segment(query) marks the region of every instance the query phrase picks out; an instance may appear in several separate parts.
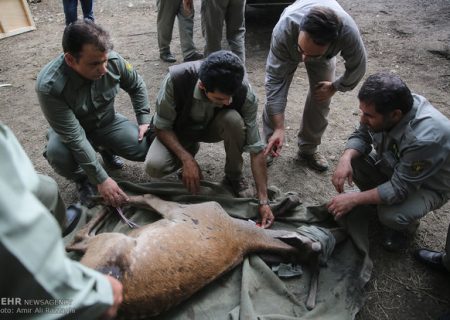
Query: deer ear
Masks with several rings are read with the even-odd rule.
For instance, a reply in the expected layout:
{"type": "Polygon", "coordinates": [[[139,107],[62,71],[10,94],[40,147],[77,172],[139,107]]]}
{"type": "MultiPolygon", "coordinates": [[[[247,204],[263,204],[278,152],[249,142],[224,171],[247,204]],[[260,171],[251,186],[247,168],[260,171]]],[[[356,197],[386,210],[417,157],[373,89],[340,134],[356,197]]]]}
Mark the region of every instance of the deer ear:
{"type": "Polygon", "coordinates": [[[88,241],[83,241],[82,239],[82,241],[66,246],[66,249],[65,247],[66,252],[77,252],[83,254],[87,251],[88,245],[88,241]]]}

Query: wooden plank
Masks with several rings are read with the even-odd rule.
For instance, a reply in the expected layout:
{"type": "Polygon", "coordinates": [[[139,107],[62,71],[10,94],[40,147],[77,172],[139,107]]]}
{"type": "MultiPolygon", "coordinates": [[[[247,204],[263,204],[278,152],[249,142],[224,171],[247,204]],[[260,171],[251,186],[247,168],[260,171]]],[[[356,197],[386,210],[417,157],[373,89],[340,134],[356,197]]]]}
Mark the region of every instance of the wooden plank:
{"type": "Polygon", "coordinates": [[[28,4],[25,0],[0,0],[0,39],[36,29],[28,4]]]}

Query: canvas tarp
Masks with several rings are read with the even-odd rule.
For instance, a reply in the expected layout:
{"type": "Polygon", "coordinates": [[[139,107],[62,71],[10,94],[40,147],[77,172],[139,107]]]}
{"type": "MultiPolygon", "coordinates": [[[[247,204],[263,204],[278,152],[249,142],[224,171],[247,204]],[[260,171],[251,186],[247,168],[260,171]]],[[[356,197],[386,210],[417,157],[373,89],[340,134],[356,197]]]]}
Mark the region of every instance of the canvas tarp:
{"type": "MultiPolygon", "coordinates": [[[[204,288],[186,301],[156,318],[161,319],[296,319],[353,319],[365,300],[363,287],[370,278],[372,263],[368,255],[368,222],[363,212],[353,211],[340,221],[340,226],[344,226],[348,233],[348,238],[336,246],[326,266],[320,269],[316,307],[309,311],[305,304],[310,287],[311,269],[305,266],[301,276],[281,280],[264,261],[256,254],[246,257],[243,263],[204,288]]],[[[237,199],[218,184],[203,181],[200,195],[190,195],[180,182],[164,181],[157,181],[144,184],[134,184],[125,181],[119,184],[130,195],[151,193],[165,200],[187,203],[198,203],[208,201],[217,201],[232,217],[258,220],[258,207],[256,199],[237,199]]],[[[336,226],[334,221],[323,206],[308,206],[301,203],[281,216],[276,217],[274,228],[293,229],[303,225],[318,225],[332,228],[336,226]]],[[[141,226],[155,221],[160,218],[157,213],[134,208],[130,208],[124,212],[127,217],[141,226]]],[[[270,187],[269,193],[273,210],[276,214],[278,208],[283,205],[287,197],[296,197],[295,193],[283,193],[275,187],[270,187]]],[[[130,230],[128,226],[120,221],[118,217],[110,215],[106,223],[99,232],[113,231],[125,233],[130,230]]],[[[97,212],[100,205],[83,213],[82,221],[84,222],[97,212]]],[[[68,243],[76,232],[72,232],[66,239],[68,243]]]]}

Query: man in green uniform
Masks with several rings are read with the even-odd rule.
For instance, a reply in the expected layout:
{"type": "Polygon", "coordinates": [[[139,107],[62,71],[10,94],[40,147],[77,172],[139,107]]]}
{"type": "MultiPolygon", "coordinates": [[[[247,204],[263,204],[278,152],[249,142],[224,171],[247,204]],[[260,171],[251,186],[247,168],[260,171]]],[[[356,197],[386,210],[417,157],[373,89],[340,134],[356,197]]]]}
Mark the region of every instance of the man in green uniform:
{"type": "Polygon", "coordinates": [[[52,319],[68,318],[79,319],[113,319],[122,300],[122,284],[113,277],[103,275],[80,264],[66,257],[59,227],[57,222],[48,210],[54,210],[54,214],[64,215],[64,205],[60,200],[56,184],[51,178],[37,175],[32,164],[12,132],[4,125],[0,123],[0,188],[0,255],[2,260],[0,266],[0,309],[8,310],[10,319],[20,318],[21,309],[26,309],[25,300],[30,301],[34,305],[27,314],[27,318],[52,319]],[[54,199],[48,202],[42,199],[54,199]],[[36,302],[48,303],[41,305],[36,302]]]}
{"type": "Polygon", "coordinates": [[[202,62],[190,62],[170,67],[168,74],[163,81],[156,103],[156,114],[151,121],[156,130],[156,138],[149,150],[145,163],[146,172],[153,177],[161,177],[181,168],[183,182],[189,191],[194,194],[198,192],[202,176],[200,167],[194,157],[199,148],[199,142],[213,143],[223,141],[226,153],[225,174],[224,182],[231,187],[236,196],[249,197],[254,196],[242,174],[243,164],[242,152],[246,151],[250,153],[252,171],[260,204],[259,211],[263,227],[269,227],[273,222],[273,214],[268,204],[267,187],[267,171],[263,151],[265,146],[260,137],[257,124],[257,99],[249,84],[244,81],[244,67],[240,59],[230,51],[217,51],[202,62]]]}
{"type": "Polygon", "coordinates": [[[117,207],[127,201],[127,196],[107,173],[97,159],[95,150],[100,150],[105,163],[117,168],[124,165],[116,155],[135,161],[143,161],[150,144],[146,136],[150,121],[148,96],[145,83],[129,63],[113,50],[108,33],[95,23],[86,20],[75,22],[66,27],[63,37],[63,53],[44,67],[37,77],[36,89],[41,108],[50,126],[47,136],[48,142],[44,155],[57,173],[76,182],[80,193],[80,200],[88,205],[86,198],[93,193],[92,184],[97,186],[98,191],[107,203],[117,207]],[[129,120],[114,110],[114,101],[121,88],[129,94],[136,116],[137,124],[129,120]]]}
{"type": "Polygon", "coordinates": [[[349,212],[354,206],[367,204],[376,205],[379,220],[386,228],[383,245],[387,250],[394,251],[406,248],[409,238],[416,230],[420,219],[429,212],[442,206],[448,201],[450,194],[450,120],[433,107],[424,97],[412,93],[403,81],[394,74],[380,73],[369,76],[358,93],[361,113],[360,126],[349,138],[344,152],[338,163],[331,182],[340,194],[334,197],[327,206],[329,210],[337,219],[349,212]],[[354,181],[361,191],[344,193],[344,184],[347,180],[350,185],[354,181]]]}

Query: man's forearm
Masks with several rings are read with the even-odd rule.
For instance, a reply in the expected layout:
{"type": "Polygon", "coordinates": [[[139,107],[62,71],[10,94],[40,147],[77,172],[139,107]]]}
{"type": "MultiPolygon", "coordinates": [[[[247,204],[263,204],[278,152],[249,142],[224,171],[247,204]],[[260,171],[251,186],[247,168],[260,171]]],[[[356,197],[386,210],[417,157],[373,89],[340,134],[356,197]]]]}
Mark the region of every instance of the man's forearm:
{"type": "Polygon", "coordinates": [[[157,138],[171,151],[175,154],[178,159],[184,163],[185,161],[192,160],[193,158],[191,154],[183,147],[179,141],[179,140],[174,131],[170,130],[166,130],[156,129],[157,138]]]}
{"type": "Polygon", "coordinates": [[[267,189],[267,170],[265,158],[263,151],[258,152],[260,153],[255,154],[251,153],[251,166],[252,172],[256,186],[258,199],[263,200],[268,200],[267,189]]]}
{"type": "Polygon", "coordinates": [[[275,130],[279,129],[284,130],[284,113],[278,113],[280,114],[269,115],[270,119],[273,126],[274,131],[275,130]]]}
{"type": "Polygon", "coordinates": [[[379,195],[377,188],[374,188],[369,190],[361,192],[357,192],[353,193],[355,197],[354,200],[356,205],[375,205],[383,203],[379,195]]]}
{"type": "Polygon", "coordinates": [[[341,158],[343,160],[351,161],[351,160],[360,156],[361,156],[361,154],[358,150],[354,149],[346,149],[342,155],[341,158]]]}

